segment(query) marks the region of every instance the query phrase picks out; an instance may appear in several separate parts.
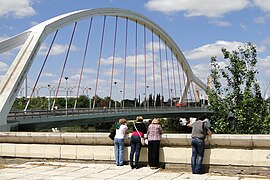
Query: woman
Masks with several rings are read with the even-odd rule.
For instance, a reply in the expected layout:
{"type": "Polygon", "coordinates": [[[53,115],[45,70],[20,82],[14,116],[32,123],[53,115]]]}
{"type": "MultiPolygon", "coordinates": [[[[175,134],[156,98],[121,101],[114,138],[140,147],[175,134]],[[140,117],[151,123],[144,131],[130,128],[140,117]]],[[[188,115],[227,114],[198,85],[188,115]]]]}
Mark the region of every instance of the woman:
{"type": "Polygon", "coordinates": [[[148,159],[149,165],[151,169],[157,169],[159,166],[159,153],[161,136],[163,132],[162,129],[161,125],[159,124],[159,120],[156,118],[154,118],[151,123],[148,127],[147,135],[148,139],[148,159]]]}
{"type": "Polygon", "coordinates": [[[144,137],[144,133],[145,135],[147,133],[147,129],[145,124],[143,122],[143,118],[142,116],[138,116],[136,119],[136,123],[133,126],[133,131],[131,137],[130,143],[131,143],[130,161],[130,165],[132,169],[136,168],[137,170],[139,167],[138,165],[139,161],[141,146],[141,137],[144,137]],[[133,164],[134,155],[135,153],[135,164],[133,164]],[[136,129],[135,127],[136,125],[136,129]]]}
{"type": "Polygon", "coordinates": [[[119,118],[119,123],[116,127],[116,134],[114,138],[115,152],[115,157],[116,165],[119,166],[123,166],[123,164],[124,158],[123,160],[124,154],[124,139],[126,134],[128,134],[128,129],[126,119],[122,118],[120,120],[119,118]]]}

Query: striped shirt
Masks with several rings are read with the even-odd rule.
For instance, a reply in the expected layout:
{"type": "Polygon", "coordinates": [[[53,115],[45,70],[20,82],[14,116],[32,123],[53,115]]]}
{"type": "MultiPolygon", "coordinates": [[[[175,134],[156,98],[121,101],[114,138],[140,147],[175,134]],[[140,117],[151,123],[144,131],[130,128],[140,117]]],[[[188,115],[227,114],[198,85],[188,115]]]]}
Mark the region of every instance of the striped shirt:
{"type": "Polygon", "coordinates": [[[147,135],[149,141],[157,141],[161,139],[162,132],[162,128],[160,124],[151,124],[148,126],[148,130],[147,135]]]}

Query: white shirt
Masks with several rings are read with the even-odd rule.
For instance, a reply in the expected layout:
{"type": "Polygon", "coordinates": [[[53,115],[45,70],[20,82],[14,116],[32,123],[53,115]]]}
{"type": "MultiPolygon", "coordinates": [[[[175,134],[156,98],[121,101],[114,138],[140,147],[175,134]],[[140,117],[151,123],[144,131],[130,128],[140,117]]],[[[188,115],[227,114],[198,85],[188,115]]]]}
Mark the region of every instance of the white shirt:
{"type": "Polygon", "coordinates": [[[120,139],[124,139],[124,138],[126,134],[126,130],[128,129],[127,125],[122,124],[119,129],[116,129],[116,133],[115,138],[120,139]]]}

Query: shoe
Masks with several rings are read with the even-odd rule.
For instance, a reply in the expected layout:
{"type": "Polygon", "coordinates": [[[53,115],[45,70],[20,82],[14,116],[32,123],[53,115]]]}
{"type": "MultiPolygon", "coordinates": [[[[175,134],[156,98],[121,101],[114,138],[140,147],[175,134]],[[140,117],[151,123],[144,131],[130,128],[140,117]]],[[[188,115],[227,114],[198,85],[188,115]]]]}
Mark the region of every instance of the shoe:
{"type": "Polygon", "coordinates": [[[131,164],[131,169],[134,169],[135,167],[136,166],[132,166],[131,164]]]}

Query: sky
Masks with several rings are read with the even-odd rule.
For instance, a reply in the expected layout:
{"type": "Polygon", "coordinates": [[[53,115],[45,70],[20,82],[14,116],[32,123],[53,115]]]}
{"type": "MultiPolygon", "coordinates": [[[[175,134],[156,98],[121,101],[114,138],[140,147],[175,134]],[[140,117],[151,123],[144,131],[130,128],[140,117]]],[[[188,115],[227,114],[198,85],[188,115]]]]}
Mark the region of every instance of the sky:
{"type": "MultiPolygon", "coordinates": [[[[0,0],[0,41],[13,36],[26,30],[37,24],[56,16],[66,13],[82,9],[103,8],[111,7],[127,9],[136,12],[145,16],[153,21],[163,28],[175,42],[184,54],[194,73],[198,77],[205,83],[208,75],[210,74],[210,57],[217,56],[220,60],[221,67],[229,63],[222,60],[221,49],[223,47],[229,50],[234,50],[239,46],[243,46],[245,43],[250,42],[256,45],[258,53],[258,62],[257,66],[259,73],[257,77],[260,81],[263,94],[269,94],[270,90],[267,88],[270,83],[269,77],[270,73],[270,1],[268,0],[139,0],[56,0],[0,0]]],[[[7,53],[0,56],[0,79],[2,79],[11,63],[11,54],[7,53]]],[[[59,54],[64,54],[62,47],[67,45],[68,43],[63,44],[59,41],[52,53],[59,54]]],[[[43,73],[55,78],[57,76],[51,72],[47,71],[43,73]]],[[[72,46],[70,51],[77,51],[76,46],[72,46]]],[[[44,84],[49,83],[50,79],[44,79],[44,84]]],[[[29,82],[35,82],[29,76],[29,82]]],[[[42,48],[47,49],[42,45],[40,54],[42,54],[42,48]]]]}

